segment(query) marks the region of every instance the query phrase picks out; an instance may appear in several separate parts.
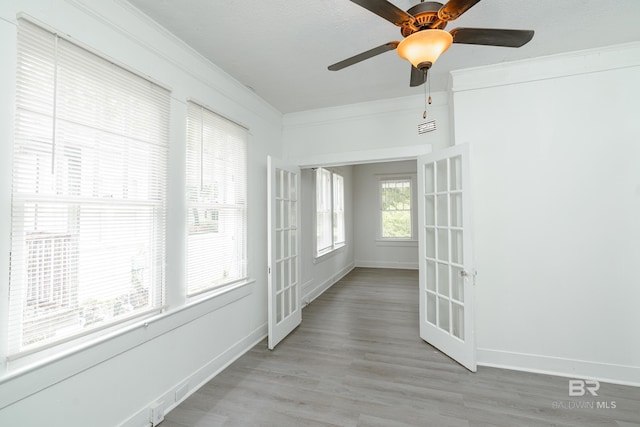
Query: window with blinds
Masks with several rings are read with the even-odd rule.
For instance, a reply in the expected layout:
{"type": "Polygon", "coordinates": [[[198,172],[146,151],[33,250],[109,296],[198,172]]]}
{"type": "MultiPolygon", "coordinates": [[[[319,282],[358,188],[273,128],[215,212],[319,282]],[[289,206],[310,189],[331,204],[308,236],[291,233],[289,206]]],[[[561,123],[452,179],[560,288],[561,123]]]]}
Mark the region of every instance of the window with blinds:
{"type": "Polygon", "coordinates": [[[9,339],[9,354],[14,357],[159,310],[163,303],[163,274],[165,219],[165,203],[170,100],[168,91],[133,73],[27,21],[20,20],[18,28],[17,106],[13,164],[9,339]]]}
{"type": "Polygon", "coordinates": [[[344,178],[339,174],[324,168],[317,168],[315,172],[316,200],[316,256],[320,256],[333,250],[345,244],[345,223],[344,200],[344,178]]]}
{"type": "Polygon", "coordinates": [[[333,180],[333,241],[334,245],[339,245],[345,243],[345,221],[344,198],[344,178],[340,175],[334,172],[332,176],[333,180]]]}
{"type": "Polygon", "coordinates": [[[333,232],[332,221],[332,204],[331,171],[319,167],[316,171],[316,233],[317,255],[321,254],[331,249],[333,244],[332,237],[333,232]]]}
{"type": "Polygon", "coordinates": [[[246,243],[247,215],[246,197],[247,189],[247,148],[248,130],[193,102],[189,102],[187,109],[187,162],[186,166],[187,222],[187,294],[193,296],[226,285],[247,279],[246,243]]]}

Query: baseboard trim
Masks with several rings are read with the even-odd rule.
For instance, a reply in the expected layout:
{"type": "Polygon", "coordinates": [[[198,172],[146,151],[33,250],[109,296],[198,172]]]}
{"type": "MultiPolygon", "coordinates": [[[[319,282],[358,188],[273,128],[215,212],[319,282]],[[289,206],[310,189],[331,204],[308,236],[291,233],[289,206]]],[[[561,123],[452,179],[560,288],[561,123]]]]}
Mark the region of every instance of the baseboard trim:
{"type": "Polygon", "coordinates": [[[477,349],[477,365],[484,366],[560,376],[564,377],[596,380],[610,383],[640,387],[640,367],[628,366],[554,357],[487,349],[477,349]]]}
{"type": "Polygon", "coordinates": [[[313,281],[306,282],[303,286],[303,292],[302,300],[305,306],[309,304],[328,289],[340,280],[356,267],[355,266],[354,263],[350,263],[342,269],[328,279],[324,281],[318,285],[307,291],[306,288],[313,286],[313,281]]]}
{"type": "Polygon", "coordinates": [[[149,427],[149,408],[156,402],[165,402],[164,410],[166,414],[176,407],[217,375],[261,341],[267,336],[268,332],[267,324],[265,323],[212,360],[189,376],[173,386],[125,421],[118,427],[149,427]],[[178,399],[176,392],[182,390],[181,396],[178,399]],[[186,394],[184,391],[187,386],[186,394]]]}
{"type": "Polygon", "coordinates": [[[355,267],[374,268],[401,269],[405,269],[418,270],[418,262],[387,261],[377,261],[355,260],[355,267]]]}

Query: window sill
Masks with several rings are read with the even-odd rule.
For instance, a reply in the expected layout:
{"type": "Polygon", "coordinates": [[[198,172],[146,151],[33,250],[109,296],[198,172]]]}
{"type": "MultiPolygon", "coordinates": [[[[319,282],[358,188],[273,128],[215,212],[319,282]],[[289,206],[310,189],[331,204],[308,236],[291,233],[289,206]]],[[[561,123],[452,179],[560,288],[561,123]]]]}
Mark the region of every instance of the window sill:
{"type": "Polygon", "coordinates": [[[376,246],[391,247],[418,247],[418,240],[408,239],[376,239],[376,246]]]}
{"type": "Polygon", "coordinates": [[[199,291],[187,296],[187,302],[186,307],[204,302],[229,292],[233,291],[235,289],[240,288],[249,284],[255,282],[255,279],[246,278],[237,281],[216,287],[211,289],[207,289],[199,291]]]}
{"type": "Polygon", "coordinates": [[[343,252],[344,252],[344,248],[346,247],[346,244],[343,244],[339,246],[314,258],[313,260],[313,264],[317,264],[322,262],[327,259],[332,257],[343,252]]]}
{"type": "Polygon", "coordinates": [[[57,354],[32,354],[37,360],[27,357],[13,363],[11,368],[4,372],[0,372],[0,387],[6,387],[8,392],[0,396],[0,408],[10,405],[25,397],[27,393],[37,392],[73,376],[78,373],[115,357],[147,342],[157,338],[251,294],[255,280],[250,279],[215,290],[199,299],[138,321],[127,326],[82,343],[78,343],[66,348],[56,348],[57,354]]]}

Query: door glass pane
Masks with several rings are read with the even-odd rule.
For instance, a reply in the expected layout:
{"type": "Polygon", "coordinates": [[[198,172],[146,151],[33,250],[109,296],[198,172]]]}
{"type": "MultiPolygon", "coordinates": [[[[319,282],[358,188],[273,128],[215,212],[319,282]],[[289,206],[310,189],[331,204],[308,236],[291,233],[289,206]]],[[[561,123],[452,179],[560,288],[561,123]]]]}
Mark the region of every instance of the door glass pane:
{"type": "Polygon", "coordinates": [[[281,198],[282,196],[282,177],[283,171],[279,169],[275,169],[275,194],[276,198],[281,198]]]}
{"type": "Polygon", "coordinates": [[[464,341],[464,307],[459,305],[453,302],[451,306],[452,308],[452,334],[464,341]]]}
{"type": "Polygon", "coordinates": [[[290,172],[287,173],[288,177],[286,184],[287,186],[286,192],[288,200],[292,200],[294,197],[293,188],[294,190],[292,183],[295,182],[295,174],[294,174],[290,172]]]}
{"type": "Polygon", "coordinates": [[[436,168],[437,174],[436,178],[437,182],[437,192],[443,192],[447,191],[448,187],[447,180],[448,176],[447,165],[447,159],[444,159],[437,162],[436,168]]]}
{"type": "Polygon", "coordinates": [[[278,261],[277,264],[276,271],[277,269],[276,280],[276,290],[277,292],[281,291],[284,287],[283,283],[284,271],[284,262],[282,261],[278,261]]]}
{"type": "Polygon", "coordinates": [[[451,270],[451,274],[452,294],[453,299],[464,303],[464,278],[462,275],[463,268],[459,267],[453,266],[451,270]]]}
{"type": "Polygon", "coordinates": [[[297,227],[297,204],[295,201],[291,201],[293,202],[290,202],[290,227],[294,228],[297,227]]]}
{"type": "Polygon", "coordinates": [[[286,289],[284,293],[284,316],[285,318],[289,316],[291,312],[290,307],[290,290],[286,289]]]}
{"type": "Polygon", "coordinates": [[[298,302],[297,291],[298,287],[296,286],[292,286],[290,290],[291,294],[291,312],[295,312],[297,310],[298,306],[298,302]]]}
{"type": "Polygon", "coordinates": [[[452,227],[463,227],[462,218],[462,193],[455,193],[450,195],[450,214],[451,218],[450,219],[452,227]]]}
{"type": "Polygon", "coordinates": [[[426,228],[425,231],[425,243],[424,241],[426,252],[426,257],[435,258],[435,241],[436,241],[435,237],[436,233],[435,234],[435,229],[431,228],[426,228]]]}
{"type": "Polygon", "coordinates": [[[283,317],[283,293],[280,293],[276,295],[276,322],[278,322],[282,321],[283,317]]]}
{"type": "Polygon", "coordinates": [[[450,330],[449,315],[449,307],[450,301],[446,298],[438,297],[438,318],[439,322],[438,326],[443,330],[447,332],[451,331],[450,330]]]}
{"type": "Polygon", "coordinates": [[[290,232],[289,230],[285,230],[281,233],[283,233],[283,245],[282,254],[283,258],[286,258],[290,256],[289,247],[290,249],[290,232]]]}
{"type": "Polygon", "coordinates": [[[448,237],[449,233],[447,229],[437,229],[437,250],[438,248],[437,256],[439,260],[445,261],[449,261],[449,246],[448,237]]]}
{"type": "Polygon", "coordinates": [[[290,260],[287,260],[283,262],[283,279],[282,281],[285,288],[289,286],[290,284],[290,260]]]}
{"type": "Polygon", "coordinates": [[[444,195],[437,195],[437,226],[448,226],[448,197],[445,193],[444,195]]]}
{"type": "Polygon", "coordinates": [[[290,209],[289,202],[285,200],[281,201],[281,202],[283,206],[282,219],[283,217],[282,227],[285,228],[289,228],[290,226],[290,209]]]}
{"type": "Polygon", "coordinates": [[[283,255],[282,254],[282,247],[283,247],[282,243],[282,239],[283,231],[279,230],[277,231],[276,232],[275,240],[276,252],[276,260],[282,259],[283,255]]]}
{"type": "Polygon", "coordinates": [[[436,320],[436,314],[437,316],[436,307],[436,297],[434,294],[427,292],[426,295],[426,320],[434,325],[437,325],[436,320]]]}
{"type": "Polygon", "coordinates": [[[436,262],[427,260],[426,263],[426,288],[432,291],[436,291],[436,262]]]}
{"type": "Polygon", "coordinates": [[[296,201],[297,199],[297,187],[296,174],[291,173],[291,176],[289,184],[290,184],[290,199],[296,201]]]}
{"type": "Polygon", "coordinates": [[[276,206],[275,221],[275,225],[276,229],[278,229],[282,228],[282,206],[283,202],[280,200],[275,201],[276,206]]]}
{"type": "Polygon", "coordinates": [[[424,193],[434,193],[434,163],[428,163],[430,164],[425,164],[424,169],[424,193]]]}
{"type": "Polygon", "coordinates": [[[434,196],[425,196],[425,219],[426,225],[435,225],[435,201],[434,196]]]}
{"type": "Polygon", "coordinates": [[[438,263],[438,292],[440,295],[449,296],[449,266],[446,264],[438,263]]]}
{"type": "Polygon", "coordinates": [[[295,229],[290,231],[290,255],[294,258],[297,254],[297,230],[295,230],[295,229]]]}
{"type": "Polygon", "coordinates": [[[296,283],[298,279],[297,276],[297,263],[295,258],[294,258],[292,259],[291,260],[291,281],[292,283],[296,283]]]}
{"type": "Polygon", "coordinates": [[[461,177],[462,169],[462,161],[461,156],[457,156],[450,159],[450,190],[462,190],[462,175],[461,177]]]}
{"type": "Polygon", "coordinates": [[[460,230],[451,230],[451,262],[459,264],[463,264],[463,232],[460,230]]]}

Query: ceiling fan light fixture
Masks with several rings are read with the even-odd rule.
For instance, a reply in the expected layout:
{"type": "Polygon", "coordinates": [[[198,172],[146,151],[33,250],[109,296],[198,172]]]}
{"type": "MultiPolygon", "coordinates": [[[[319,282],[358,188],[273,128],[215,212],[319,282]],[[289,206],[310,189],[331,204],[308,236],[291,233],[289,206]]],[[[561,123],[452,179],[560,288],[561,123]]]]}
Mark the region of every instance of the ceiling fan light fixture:
{"type": "Polygon", "coordinates": [[[416,32],[403,39],[397,46],[397,52],[400,57],[408,61],[416,68],[422,70],[429,69],[438,58],[443,53],[450,47],[453,41],[453,37],[449,32],[438,29],[429,29],[416,32]]]}

